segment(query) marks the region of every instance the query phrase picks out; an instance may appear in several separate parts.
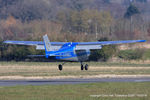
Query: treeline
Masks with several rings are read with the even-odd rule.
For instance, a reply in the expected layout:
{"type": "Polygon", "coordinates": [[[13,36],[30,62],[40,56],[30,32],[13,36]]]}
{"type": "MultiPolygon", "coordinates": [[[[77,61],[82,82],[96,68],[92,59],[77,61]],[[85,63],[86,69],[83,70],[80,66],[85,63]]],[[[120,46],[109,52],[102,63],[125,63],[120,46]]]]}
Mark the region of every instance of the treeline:
{"type": "MultiPolygon", "coordinates": [[[[102,39],[100,38],[107,38],[107,40],[118,40],[141,39],[149,39],[150,35],[150,13],[148,12],[150,9],[149,2],[145,3],[133,2],[131,3],[126,0],[121,4],[117,3],[112,3],[111,0],[0,0],[0,41],[1,45],[0,50],[0,60],[22,60],[26,59],[26,55],[35,54],[44,54],[44,51],[37,51],[32,47],[28,47],[12,45],[6,45],[2,43],[5,40],[23,40],[42,41],[42,36],[47,33],[51,41],[62,41],[66,42],[70,41],[72,42],[97,41],[102,39]]],[[[104,57],[104,51],[97,51],[102,52],[101,56],[104,58],[110,58],[108,57],[104,57]]],[[[111,55],[112,52],[106,50],[107,54],[111,55]]],[[[107,47],[103,49],[109,49],[112,47],[107,47]]],[[[94,52],[93,54],[98,54],[94,52]]]]}
{"type": "Polygon", "coordinates": [[[52,41],[95,41],[102,37],[106,37],[111,40],[115,40],[136,39],[148,39],[148,38],[150,34],[150,22],[143,19],[140,12],[136,11],[135,13],[131,11],[134,14],[130,14],[130,9],[129,11],[128,9],[123,18],[121,18],[115,19],[111,14],[109,11],[105,11],[91,10],[86,9],[79,12],[77,11],[71,11],[67,14],[63,12],[59,12],[56,21],[54,21],[46,19],[38,20],[34,20],[27,22],[22,22],[21,20],[17,19],[12,16],[7,17],[7,19],[0,20],[0,36],[1,40],[13,39],[22,40],[42,40],[42,35],[44,34],[48,34],[52,41]]]}

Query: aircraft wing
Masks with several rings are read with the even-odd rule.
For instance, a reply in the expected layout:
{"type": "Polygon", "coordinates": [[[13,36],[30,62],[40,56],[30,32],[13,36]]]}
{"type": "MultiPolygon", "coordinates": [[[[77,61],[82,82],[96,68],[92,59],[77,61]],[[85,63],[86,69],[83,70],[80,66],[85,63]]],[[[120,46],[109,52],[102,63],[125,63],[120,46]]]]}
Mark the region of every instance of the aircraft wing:
{"type": "MultiPolygon", "coordinates": [[[[36,49],[39,50],[45,50],[44,46],[44,42],[42,41],[18,41],[6,40],[8,41],[4,41],[3,43],[10,44],[23,45],[32,46],[36,46],[36,49]]],[[[54,47],[54,50],[57,50],[61,48],[61,46],[65,44],[65,42],[51,42],[52,46],[53,49],[54,47]]]]}
{"type": "Polygon", "coordinates": [[[96,49],[100,49],[103,47],[101,46],[108,45],[123,44],[132,43],[142,42],[146,42],[146,40],[123,40],[121,41],[107,41],[93,42],[79,42],[77,46],[76,47],[77,50],[84,49],[91,49],[89,50],[96,49]]]}
{"type": "MultiPolygon", "coordinates": [[[[44,42],[42,41],[16,41],[8,40],[3,42],[7,44],[11,44],[24,45],[44,45],[44,42]]],[[[51,42],[52,45],[62,45],[66,43],[67,42],[51,42]]]]}
{"type": "MultiPolygon", "coordinates": [[[[142,42],[146,42],[146,40],[124,40],[120,41],[107,41],[93,42],[72,42],[70,43],[75,43],[77,44],[76,49],[76,50],[89,49],[101,49],[103,45],[109,45],[122,44],[133,43],[142,42]]],[[[11,41],[7,40],[9,41],[4,41],[4,43],[11,44],[23,45],[36,46],[37,51],[38,50],[42,50],[46,49],[44,47],[44,42],[42,41],[11,41]]],[[[52,46],[52,49],[53,47],[55,51],[56,50],[60,49],[63,45],[67,43],[68,42],[50,42],[52,46]]]]}
{"type": "Polygon", "coordinates": [[[123,40],[121,41],[107,41],[93,42],[80,42],[79,45],[108,45],[119,44],[132,43],[142,42],[146,42],[146,40],[123,40]]]}

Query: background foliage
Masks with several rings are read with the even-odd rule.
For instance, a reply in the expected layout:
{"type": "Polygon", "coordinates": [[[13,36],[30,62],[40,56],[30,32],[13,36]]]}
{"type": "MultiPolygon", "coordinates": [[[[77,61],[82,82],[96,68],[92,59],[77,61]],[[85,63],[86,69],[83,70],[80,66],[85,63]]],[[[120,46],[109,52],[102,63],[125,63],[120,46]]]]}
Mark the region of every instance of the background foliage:
{"type": "MultiPolygon", "coordinates": [[[[10,60],[25,59],[24,57],[29,54],[39,54],[43,51],[35,51],[34,47],[14,46],[1,44],[5,40],[23,40],[42,41],[42,36],[47,33],[51,41],[66,41],[64,42],[70,41],[72,42],[96,41],[101,38],[107,37],[108,40],[117,40],[140,39],[145,39],[149,40],[150,34],[150,11],[149,13],[150,7],[149,5],[150,3],[148,0],[135,0],[131,3],[130,0],[0,0],[0,60],[10,60]]],[[[100,60],[106,61],[115,51],[112,46],[106,46],[102,50],[93,52],[98,56],[91,59],[100,60]]]]}

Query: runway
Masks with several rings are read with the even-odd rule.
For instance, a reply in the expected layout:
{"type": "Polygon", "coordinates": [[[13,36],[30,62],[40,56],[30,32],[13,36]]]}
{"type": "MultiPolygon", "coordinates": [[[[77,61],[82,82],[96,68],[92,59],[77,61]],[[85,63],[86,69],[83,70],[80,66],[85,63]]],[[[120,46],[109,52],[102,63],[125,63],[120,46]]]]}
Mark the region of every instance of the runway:
{"type": "Polygon", "coordinates": [[[41,80],[0,80],[0,86],[10,86],[25,85],[56,85],[71,84],[77,84],[88,83],[92,83],[107,82],[150,82],[150,78],[142,77],[144,78],[97,78],[85,79],[81,78],[73,79],[57,79],[41,80]]]}

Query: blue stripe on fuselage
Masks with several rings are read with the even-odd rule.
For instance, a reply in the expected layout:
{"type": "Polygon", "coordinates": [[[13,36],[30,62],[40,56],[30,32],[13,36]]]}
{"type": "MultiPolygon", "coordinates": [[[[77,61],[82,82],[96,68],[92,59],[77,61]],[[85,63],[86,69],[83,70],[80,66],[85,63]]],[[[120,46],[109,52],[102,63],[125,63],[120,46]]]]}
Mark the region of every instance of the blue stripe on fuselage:
{"type": "MultiPolygon", "coordinates": [[[[72,58],[77,57],[76,53],[75,55],[69,56],[63,56],[65,57],[61,56],[56,57],[56,59],[61,60],[69,58],[72,58]]],[[[78,56],[82,56],[86,54],[84,53],[82,53],[79,55],[78,56]]],[[[89,55],[90,53],[91,52],[87,52],[86,55],[89,55]]]]}
{"type": "MultiPolygon", "coordinates": [[[[46,57],[51,56],[56,56],[56,59],[59,59],[63,57],[73,57],[77,55],[74,53],[74,50],[76,46],[78,43],[67,43],[65,44],[57,51],[46,51],[46,57]]],[[[45,50],[46,50],[46,49],[45,48],[45,50]]]]}

